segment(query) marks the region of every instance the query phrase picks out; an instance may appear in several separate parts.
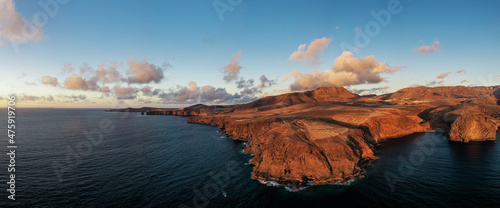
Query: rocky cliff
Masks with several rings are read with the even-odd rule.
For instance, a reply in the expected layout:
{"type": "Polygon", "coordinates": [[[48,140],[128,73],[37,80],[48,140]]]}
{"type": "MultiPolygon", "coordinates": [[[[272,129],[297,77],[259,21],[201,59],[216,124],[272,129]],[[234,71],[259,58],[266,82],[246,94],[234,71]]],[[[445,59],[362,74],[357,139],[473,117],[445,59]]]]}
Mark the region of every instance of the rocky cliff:
{"type": "Polygon", "coordinates": [[[276,181],[292,188],[298,188],[308,184],[325,184],[343,182],[356,177],[363,177],[363,168],[376,158],[373,146],[387,139],[400,137],[418,132],[440,131],[448,134],[450,140],[464,142],[494,140],[500,123],[500,106],[498,106],[498,87],[457,87],[435,88],[420,87],[416,88],[407,88],[391,94],[369,98],[356,95],[343,88],[320,88],[311,91],[266,97],[247,104],[228,106],[215,106],[197,105],[181,109],[149,109],[148,115],[179,115],[190,116],[187,122],[211,125],[220,127],[222,132],[230,134],[232,138],[246,141],[247,146],[244,151],[254,156],[250,163],[255,166],[252,174],[253,178],[263,181],[276,181]]]}

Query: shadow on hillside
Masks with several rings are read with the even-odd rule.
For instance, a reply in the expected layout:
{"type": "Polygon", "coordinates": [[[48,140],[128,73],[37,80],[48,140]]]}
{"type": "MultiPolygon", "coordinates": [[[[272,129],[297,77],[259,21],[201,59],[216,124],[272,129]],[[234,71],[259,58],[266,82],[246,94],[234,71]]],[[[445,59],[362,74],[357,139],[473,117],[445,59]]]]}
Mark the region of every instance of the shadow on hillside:
{"type": "Polygon", "coordinates": [[[497,105],[500,105],[500,88],[498,89],[497,90],[493,92],[493,94],[497,100],[497,105]]]}

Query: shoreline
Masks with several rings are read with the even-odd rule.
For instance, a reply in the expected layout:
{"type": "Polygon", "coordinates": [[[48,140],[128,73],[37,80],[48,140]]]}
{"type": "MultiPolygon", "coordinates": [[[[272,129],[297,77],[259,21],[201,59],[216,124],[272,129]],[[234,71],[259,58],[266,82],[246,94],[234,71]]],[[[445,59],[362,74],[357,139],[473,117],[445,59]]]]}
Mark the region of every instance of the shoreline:
{"type": "Polygon", "coordinates": [[[395,93],[368,98],[353,94],[343,88],[320,88],[310,91],[267,97],[245,104],[226,106],[208,106],[200,104],[180,109],[156,109],[152,108],[111,110],[107,111],[142,112],[148,115],[164,115],[187,116],[186,122],[220,127],[220,132],[231,138],[245,142],[246,146],[243,150],[245,154],[254,155],[247,164],[253,165],[252,178],[264,183],[273,181],[296,191],[310,184],[320,185],[345,183],[354,178],[363,178],[367,167],[379,158],[375,155],[375,147],[385,141],[399,138],[417,133],[434,132],[444,132],[450,141],[464,142],[496,140],[496,133],[500,125],[500,107],[495,96],[500,92],[500,87],[479,88],[471,87],[432,88],[419,87],[401,90],[395,93]],[[406,98],[410,96],[423,96],[425,97],[406,98]]]}

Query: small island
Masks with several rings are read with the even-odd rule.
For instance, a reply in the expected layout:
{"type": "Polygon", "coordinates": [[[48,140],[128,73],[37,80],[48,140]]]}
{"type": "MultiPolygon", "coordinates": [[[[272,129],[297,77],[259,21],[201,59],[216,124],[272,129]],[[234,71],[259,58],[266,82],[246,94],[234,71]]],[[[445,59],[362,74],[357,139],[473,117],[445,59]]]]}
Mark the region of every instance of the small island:
{"type": "Polygon", "coordinates": [[[130,112],[144,112],[148,115],[165,115],[188,116],[187,122],[217,126],[231,137],[246,142],[245,153],[255,155],[249,164],[254,165],[252,177],[263,182],[274,181],[294,189],[313,184],[324,184],[345,183],[354,178],[363,177],[364,168],[377,158],[373,148],[384,140],[396,138],[421,132],[444,132],[452,142],[472,142],[496,140],[496,133],[500,126],[500,86],[484,87],[466,87],[462,86],[442,87],[427,87],[421,86],[402,89],[396,92],[377,96],[358,96],[341,87],[320,88],[313,90],[265,97],[247,104],[210,106],[199,104],[180,109],[142,108],[113,109],[107,111],[130,112]]]}

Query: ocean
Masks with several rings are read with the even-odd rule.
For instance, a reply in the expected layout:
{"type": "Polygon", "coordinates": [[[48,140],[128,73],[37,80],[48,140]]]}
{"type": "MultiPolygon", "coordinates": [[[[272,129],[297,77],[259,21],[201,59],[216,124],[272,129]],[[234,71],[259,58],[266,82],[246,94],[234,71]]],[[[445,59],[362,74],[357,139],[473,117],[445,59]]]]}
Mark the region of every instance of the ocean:
{"type": "Polygon", "coordinates": [[[450,142],[440,133],[423,133],[387,141],[376,147],[378,159],[366,170],[365,177],[354,181],[349,185],[334,185],[312,186],[302,191],[294,192],[275,184],[263,184],[251,178],[252,167],[246,164],[252,157],[243,153],[244,143],[224,136],[217,127],[187,123],[186,117],[168,116],[148,116],[137,113],[107,112],[102,109],[16,109],[15,200],[8,199],[9,164],[6,109],[0,112],[5,118],[0,120],[0,132],[3,132],[2,141],[0,180],[3,187],[1,194],[0,207],[306,207],[399,207],[403,206],[420,207],[500,207],[500,144],[493,142],[463,144],[450,142]]]}

